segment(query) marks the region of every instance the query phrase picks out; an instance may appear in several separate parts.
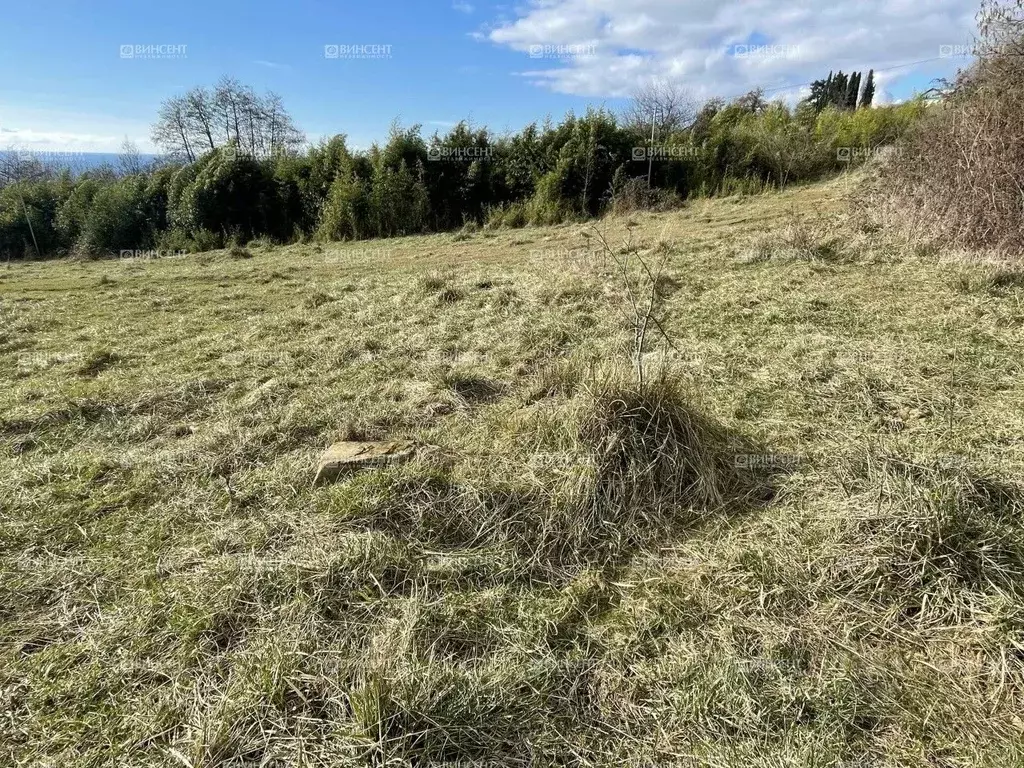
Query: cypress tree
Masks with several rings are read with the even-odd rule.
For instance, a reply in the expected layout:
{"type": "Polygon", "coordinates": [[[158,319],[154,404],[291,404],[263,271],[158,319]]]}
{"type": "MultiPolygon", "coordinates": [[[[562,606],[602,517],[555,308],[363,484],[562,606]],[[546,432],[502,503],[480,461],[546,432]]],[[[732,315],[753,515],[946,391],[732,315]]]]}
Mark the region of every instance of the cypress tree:
{"type": "Polygon", "coordinates": [[[852,110],[856,108],[861,79],[861,72],[853,72],[849,79],[846,91],[843,98],[842,109],[852,110]]]}
{"type": "MultiPolygon", "coordinates": [[[[812,82],[810,88],[810,95],[804,100],[813,107],[815,113],[821,112],[824,108],[827,102],[827,96],[830,85],[830,81],[826,79],[820,79],[812,82]]],[[[831,72],[828,77],[831,78],[831,72]]]]}
{"type": "Polygon", "coordinates": [[[859,106],[862,108],[871,106],[872,105],[875,89],[873,69],[870,69],[869,73],[861,94],[859,106]]]}
{"type": "Polygon", "coordinates": [[[834,77],[831,91],[829,95],[828,103],[836,107],[841,109],[844,103],[849,80],[849,76],[840,70],[834,77]]]}

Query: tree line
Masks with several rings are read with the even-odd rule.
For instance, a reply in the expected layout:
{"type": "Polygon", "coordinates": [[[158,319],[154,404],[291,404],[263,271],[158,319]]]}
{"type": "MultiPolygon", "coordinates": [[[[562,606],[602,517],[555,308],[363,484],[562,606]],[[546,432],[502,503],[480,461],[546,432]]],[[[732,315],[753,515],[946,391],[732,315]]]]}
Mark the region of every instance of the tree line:
{"type": "Polygon", "coordinates": [[[76,176],[31,164],[9,168],[0,179],[0,253],[6,258],[54,254],[102,255],[128,249],[206,250],[262,237],[275,241],[362,239],[455,229],[469,225],[509,227],[583,219],[609,210],[672,205],[693,197],[760,191],[823,176],[849,166],[852,148],[870,149],[895,141],[927,108],[920,102],[868,109],[863,97],[872,79],[871,73],[855,106],[832,99],[851,90],[850,76],[827,78],[825,102],[812,97],[794,107],[767,101],[759,90],[728,102],[717,99],[698,105],[680,88],[660,84],[640,91],[623,115],[601,108],[529,125],[517,132],[499,135],[464,121],[444,134],[424,135],[420,126],[394,124],[386,141],[354,152],[342,134],[308,147],[276,94],[261,95],[231,79],[166,100],[160,109],[152,136],[167,155],[146,168],[130,146],[122,154],[121,167],[93,170],[76,176]]]}

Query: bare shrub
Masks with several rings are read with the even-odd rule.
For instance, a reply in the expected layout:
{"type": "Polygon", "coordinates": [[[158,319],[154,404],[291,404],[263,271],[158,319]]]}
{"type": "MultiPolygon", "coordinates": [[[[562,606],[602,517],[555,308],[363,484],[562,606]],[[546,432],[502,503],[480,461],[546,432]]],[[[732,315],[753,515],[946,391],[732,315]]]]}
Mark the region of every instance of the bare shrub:
{"type": "Polygon", "coordinates": [[[618,248],[614,247],[600,229],[595,226],[592,233],[585,233],[588,239],[592,237],[596,240],[602,261],[607,266],[612,266],[622,292],[620,310],[633,331],[632,360],[638,385],[642,391],[646,380],[645,356],[648,346],[648,337],[656,334],[669,346],[673,346],[664,325],[665,317],[664,307],[666,282],[664,273],[667,266],[670,249],[666,244],[646,252],[634,239],[634,221],[627,222],[627,236],[624,243],[618,248]]]}
{"type": "Polygon", "coordinates": [[[616,214],[626,214],[642,210],[660,212],[670,210],[681,206],[682,202],[677,194],[669,190],[657,188],[652,188],[644,178],[638,177],[627,180],[611,197],[610,210],[616,214]]]}
{"type": "Polygon", "coordinates": [[[960,247],[993,247],[1017,254],[1024,253],[1024,55],[1024,33],[1022,25],[1023,0],[987,0],[982,6],[976,63],[958,76],[943,103],[935,108],[915,129],[872,185],[869,194],[882,218],[912,236],[960,247]]]}

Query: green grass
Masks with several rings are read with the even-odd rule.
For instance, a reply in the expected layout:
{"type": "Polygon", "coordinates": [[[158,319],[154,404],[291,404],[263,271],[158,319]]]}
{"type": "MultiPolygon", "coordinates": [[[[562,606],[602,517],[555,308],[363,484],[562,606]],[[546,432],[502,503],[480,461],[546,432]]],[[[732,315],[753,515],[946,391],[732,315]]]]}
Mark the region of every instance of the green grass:
{"type": "Polygon", "coordinates": [[[1024,762],[1024,438],[1024,280],[1015,266],[904,245],[846,212],[846,179],[772,195],[700,201],[678,211],[601,222],[612,243],[631,226],[642,247],[669,255],[663,286],[671,346],[652,344],[646,358],[653,382],[641,390],[630,379],[630,337],[620,283],[582,224],[353,243],[223,251],[159,260],[11,264],[0,277],[0,764],[43,766],[145,766],[526,765],[1003,766],[1024,762]],[[412,438],[426,447],[413,462],[313,489],[316,458],[333,440],[412,438]]]}

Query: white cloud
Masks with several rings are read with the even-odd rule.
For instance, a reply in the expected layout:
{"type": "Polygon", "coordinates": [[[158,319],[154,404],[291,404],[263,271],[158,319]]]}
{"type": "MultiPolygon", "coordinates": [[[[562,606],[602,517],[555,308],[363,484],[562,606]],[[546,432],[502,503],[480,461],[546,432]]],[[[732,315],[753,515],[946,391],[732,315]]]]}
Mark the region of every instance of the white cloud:
{"type": "Polygon", "coordinates": [[[951,74],[964,60],[940,59],[941,47],[969,44],[974,31],[977,0],[847,0],[812,5],[796,0],[532,0],[513,19],[498,23],[487,35],[493,43],[524,53],[524,71],[516,73],[535,84],[557,92],[590,97],[625,96],[646,79],[667,78],[680,82],[701,97],[739,95],[755,87],[776,88],[772,96],[795,94],[799,85],[824,76],[831,69],[855,70],[880,69],[927,59],[931,61],[881,74],[886,86],[913,72],[951,74]],[[594,43],[593,55],[573,57],[573,50],[594,43]],[[768,50],[743,48],[747,43],[773,46],[768,50]]]}
{"type": "Polygon", "coordinates": [[[54,131],[41,131],[32,129],[4,128],[0,134],[0,141],[5,147],[9,145],[25,151],[49,151],[60,150],[86,152],[99,152],[110,151],[111,147],[119,145],[124,140],[124,136],[105,135],[54,131]]]}
{"type": "Polygon", "coordinates": [[[48,109],[14,108],[4,115],[4,122],[0,129],[0,150],[11,148],[26,151],[49,152],[117,152],[127,135],[145,153],[157,152],[149,136],[150,128],[149,122],[130,118],[118,118],[110,116],[48,109]]]}
{"type": "Polygon", "coordinates": [[[463,0],[455,0],[452,5],[453,9],[461,13],[470,14],[474,12],[475,8],[472,4],[463,0]]]}

